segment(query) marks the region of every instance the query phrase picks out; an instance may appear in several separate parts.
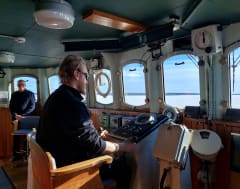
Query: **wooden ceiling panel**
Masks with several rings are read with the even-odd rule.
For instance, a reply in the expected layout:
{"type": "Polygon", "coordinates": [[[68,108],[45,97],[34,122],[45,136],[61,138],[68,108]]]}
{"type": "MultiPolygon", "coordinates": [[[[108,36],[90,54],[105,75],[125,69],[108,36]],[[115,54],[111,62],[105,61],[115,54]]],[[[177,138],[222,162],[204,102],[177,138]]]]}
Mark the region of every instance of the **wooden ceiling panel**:
{"type": "Polygon", "coordinates": [[[87,14],[83,16],[83,19],[84,21],[100,25],[117,29],[134,33],[138,33],[144,31],[147,27],[144,25],[128,19],[117,16],[104,12],[96,10],[92,10],[87,13],[87,14]]]}

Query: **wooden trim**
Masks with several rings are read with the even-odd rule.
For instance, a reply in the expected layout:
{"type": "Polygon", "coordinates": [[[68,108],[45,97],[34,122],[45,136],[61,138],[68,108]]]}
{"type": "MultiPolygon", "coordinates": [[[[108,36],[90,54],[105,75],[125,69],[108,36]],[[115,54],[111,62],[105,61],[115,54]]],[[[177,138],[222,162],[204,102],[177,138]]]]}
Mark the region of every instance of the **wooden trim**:
{"type": "Polygon", "coordinates": [[[84,170],[95,167],[99,167],[104,164],[111,164],[113,159],[111,156],[107,155],[103,155],[103,156],[98,157],[88,160],[77,163],[62,167],[58,168],[54,170],[51,170],[51,175],[54,176],[58,176],[68,174],[75,172],[84,170]]]}
{"type": "Polygon", "coordinates": [[[13,146],[13,135],[12,137],[13,128],[12,123],[11,114],[8,108],[0,108],[0,157],[8,158],[12,156],[13,149],[12,144],[13,146]]]}
{"type": "Polygon", "coordinates": [[[84,21],[100,25],[117,29],[131,32],[136,33],[138,33],[145,30],[146,28],[146,26],[144,25],[131,20],[126,19],[121,17],[116,16],[111,14],[96,10],[92,10],[88,12],[83,17],[83,19],[84,21]]]}
{"type": "Polygon", "coordinates": [[[104,189],[99,175],[99,167],[107,162],[108,164],[112,163],[112,157],[108,155],[105,155],[88,160],[73,164],[58,168],[55,168],[55,163],[53,160],[53,158],[49,152],[44,152],[42,148],[31,138],[29,138],[29,142],[31,154],[30,156],[32,161],[32,168],[34,179],[38,184],[40,188],[57,189],[73,189],[86,188],[104,189]]]}

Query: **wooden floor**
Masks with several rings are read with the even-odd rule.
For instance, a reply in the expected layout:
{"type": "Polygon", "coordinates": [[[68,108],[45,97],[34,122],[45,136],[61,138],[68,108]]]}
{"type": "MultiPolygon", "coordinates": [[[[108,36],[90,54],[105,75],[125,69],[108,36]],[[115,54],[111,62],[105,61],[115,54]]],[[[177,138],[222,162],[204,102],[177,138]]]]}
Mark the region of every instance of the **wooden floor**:
{"type": "Polygon", "coordinates": [[[8,159],[0,159],[0,166],[4,167],[4,168],[11,180],[14,185],[15,185],[16,189],[26,189],[27,187],[27,162],[23,160],[18,161],[13,163],[8,159]]]}

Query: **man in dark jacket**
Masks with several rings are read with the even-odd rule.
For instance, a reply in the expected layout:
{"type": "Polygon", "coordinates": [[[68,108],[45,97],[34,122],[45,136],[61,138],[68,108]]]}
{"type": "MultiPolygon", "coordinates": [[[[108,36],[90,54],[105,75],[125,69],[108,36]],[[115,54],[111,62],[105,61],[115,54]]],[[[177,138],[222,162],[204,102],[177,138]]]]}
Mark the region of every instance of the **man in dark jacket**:
{"type": "Polygon", "coordinates": [[[34,93],[26,89],[26,84],[24,80],[19,80],[17,84],[18,86],[18,91],[14,92],[11,96],[10,104],[9,107],[12,115],[12,119],[14,120],[18,120],[25,116],[29,115],[30,114],[34,111],[35,107],[35,100],[34,93]]]}
{"type": "MultiPolygon", "coordinates": [[[[35,100],[34,93],[26,89],[26,84],[24,80],[19,80],[17,83],[18,89],[19,90],[11,94],[10,104],[9,106],[12,116],[12,120],[19,120],[25,116],[29,115],[30,114],[34,111],[35,107],[35,100]]],[[[12,161],[20,159],[22,157],[19,155],[20,149],[20,136],[14,136],[13,145],[13,154],[12,161]]]]}
{"type": "MultiPolygon", "coordinates": [[[[99,135],[92,122],[88,110],[83,101],[83,97],[86,93],[89,75],[84,61],[82,58],[72,55],[68,55],[63,61],[59,68],[59,75],[62,85],[53,93],[49,97],[44,106],[43,111],[40,117],[39,127],[37,129],[36,140],[45,150],[50,152],[56,160],[57,167],[59,167],[85,160],[98,156],[104,153],[113,153],[119,151],[130,151],[134,148],[134,144],[128,143],[115,143],[103,140],[103,138],[99,135]]],[[[120,184],[118,188],[121,188],[120,184]]]]}

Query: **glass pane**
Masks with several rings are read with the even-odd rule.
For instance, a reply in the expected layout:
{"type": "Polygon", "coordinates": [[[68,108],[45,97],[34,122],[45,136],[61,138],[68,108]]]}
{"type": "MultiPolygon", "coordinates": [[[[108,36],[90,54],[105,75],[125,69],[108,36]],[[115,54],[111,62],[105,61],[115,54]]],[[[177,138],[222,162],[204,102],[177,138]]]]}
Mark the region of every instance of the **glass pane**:
{"type": "Polygon", "coordinates": [[[96,100],[98,103],[105,104],[109,104],[113,103],[112,87],[111,72],[111,71],[107,69],[103,69],[101,70],[96,70],[94,71],[95,89],[96,100]]]}
{"type": "Polygon", "coordinates": [[[18,80],[24,80],[26,83],[26,89],[27,89],[33,92],[35,96],[35,100],[37,101],[38,97],[37,93],[38,93],[37,83],[37,79],[33,77],[29,76],[22,76],[14,78],[14,91],[17,91],[18,89],[17,84],[18,80]]]}
{"type": "Polygon", "coordinates": [[[231,74],[231,107],[234,108],[240,108],[240,65],[239,67],[240,59],[240,47],[239,47],[235,49],[229,54],[230,72],[231,74]]]}
{"type": "Polygon", "coordinates": [[[130,63],[132,64],[127,64],[127,65],[123,67],[123,82],[124,98],[124,102],[130,105],[137,106],[144,105],[145,103],[146,96],[145,81],[144,69],[144,65],[140,63],[130,63]]]}
{"type": "Polygon", "coordinates": [[[48,79],[49,89],[49,93],[51,94],[53,92],[61,85],[60,80],[58,76],[59,75],[52,75],[54,76],[50,76],[48,79]]]}
{"type": "Polygon", "coordinates": [[[163,64],[164,71],[165,99],[167,104],[181,108],[183,108],[188,105],[197,106],[199,105],[200,97],[199,76],[198,61],[198,57],[197,57],[193,55],[183,54],[185,55],[178,55],[171,57],[164,61],[164,66],[163,64]]]}

